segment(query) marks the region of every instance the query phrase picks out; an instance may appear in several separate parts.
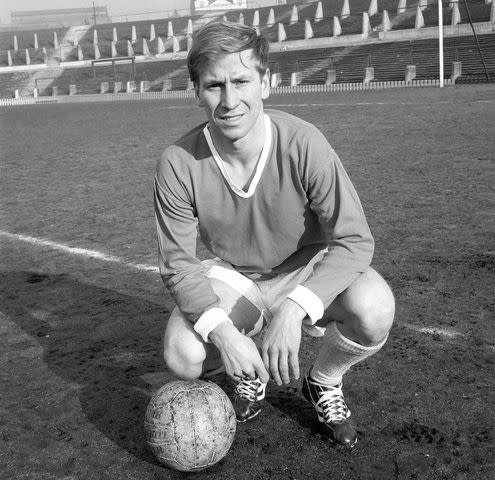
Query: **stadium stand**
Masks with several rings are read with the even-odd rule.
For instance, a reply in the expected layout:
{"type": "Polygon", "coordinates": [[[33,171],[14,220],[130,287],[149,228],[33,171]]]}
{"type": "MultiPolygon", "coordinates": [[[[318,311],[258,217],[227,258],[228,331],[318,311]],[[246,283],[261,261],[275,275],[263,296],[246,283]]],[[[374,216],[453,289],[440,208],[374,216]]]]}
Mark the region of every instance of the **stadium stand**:
{"type": "MultiPolygon", "coordinates": [[[[417,41],[395,42],[383,44],[371,44],[355,47],[343,47],[294,52],[274,53],[271,58],[271,69],[281,73],[282,85],[290,85],[291,71],[302,71],[302,84],[325,84],[328,69],[334,69],[336,74],[336,83],[354,83],[363,81],[366,67],[374,67],[374,81],[400,81],[405,79],[406,66],[416,65],[416,79],[425,79],[438,78],[438,45],[435,39],[417,41]]],[[[461,61],[463,70],[463,80],[467,82],[469,78],[482,78],[484,73],[480,60],[477,54],[475,41],[471,36],[445,39],[444,50],[444,69],[446,79],[452,75],[454,61],[461,61]]],[[[488,65],[491,72],[495,72],[495,35],[483,35],[478,38],[491,61],[488,65]]]]}
{"type": "MultiPolygon", "coordinates": [[[[224,18],[256,26],[274,45],[270,66],[272,73],[279,73],[278,86],[294,85],[294,74],[298,71],[296,83],[310,84],[404,81],[407,69],[411,67],[416,79],[438,79],[438,40],[435,33],[438,20],[437,4],[421,0],[337,0],[331,5],[318,2],[281,5],[203,16],[186,16],[157,20],[115,23],[55,29],[0,31],[0,97],[12,98],[15,91],[22,96],[32,95],[35,87],[39,95],[115,92],[115,84],[124,91],[130,81],[130,91],[186,90],[189,86],[185,57],[192,33],[205,23],[215,18],[224,18]],[[113,64],[102,60],[119,59],[113,64]],[[136,59],[132,67],[128,57],[136,59]],[[391,32],[396,32],[391,39],[386,36],[391,32]],[[363,30],[368,18],[370,26],[363,30]],[[418,26],[418,14],[422,22],[418,26]]],[[[446,79],[455,76],[457,82],[486,81],[486,69],[495,78],[495,1],[468,0],[469,12],[464,1],[457,3],[444,3],[442,15],[445,26],[457,25],[444,40],[444,71],[446,79]],[[477,39],[485,58],[483,65],[475,38],[468,33],[469,20],[484,27],[477,39]],[[454,76],[454,61],[460,70],[454,76]]]]}
{"type": "Polygon", "coordinates": [[[40,29],[32,30],[10,31],[0,31],[0,50],[2,51],[14,49],[14,45],[15,37],[17,40],[18,48],[22,49],[29,48],[27,49],[35,48],[35,35],[36,35],[39,48],[46,47],[53,47],[54,32],[61,41],[65,36],[69,29],[67,28],[63,28],[61,29],[40,29]]]}
{"type": "MultiPolygon", "coordinates": [[[[416,79],[425,79],[438,78],[438,47],[436,38],[418,41],[396,42],[381,44],[370,44],[357,47],[346,47],[322,49],[307,51],[276,53],[272,54],[271,69],[282,74],[282,84],[289,84],[291,71],[302,71],[302,84],[318,84],[325,83],[328,69],[336,69],[336,83],[363,82],[366,67],[374,67],[374,81],[397,81],[404,80],[407,65],[416,65],[416,79]]],[[[453,61],[461,62],[463,74],[460,79],[465,82],[471,79],[481,79],[484,75],[484,70],[478,54],[475,40],[471,37],[455,37],[444,40],[444,65],[445,77],[449,78],[453,72],[453,61]]],[[[478,36],[481,47],[489,61],[487,65],[490,72],[495,73],[495,34],[478,36]]]]}
{"type": "Polygon", "coordinates": [[[312,24],[312,27],[314,38],[329,37],[333,37],[333,17],[328,17],[312,24]]]}

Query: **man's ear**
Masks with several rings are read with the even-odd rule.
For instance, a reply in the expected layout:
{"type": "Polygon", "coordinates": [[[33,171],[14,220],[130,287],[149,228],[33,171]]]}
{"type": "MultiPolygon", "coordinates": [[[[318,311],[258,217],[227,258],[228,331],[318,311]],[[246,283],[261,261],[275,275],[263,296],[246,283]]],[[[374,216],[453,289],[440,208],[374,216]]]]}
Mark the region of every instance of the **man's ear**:
{"type": "Polygon", "coordinates": [[[264,100],[268,98],[270,94],[270,71],[268,67],[266,71],[263,75],[261,80],[262,86],[262,99],[264,100]]]}
{"type": "Polygon", "coordinates": [[[200,98],[199,91],[199,85],[195,83],[194,85],[195,97],[197,104],[199,107],[203,107],[204,105],[204,104],[200,98]]]}

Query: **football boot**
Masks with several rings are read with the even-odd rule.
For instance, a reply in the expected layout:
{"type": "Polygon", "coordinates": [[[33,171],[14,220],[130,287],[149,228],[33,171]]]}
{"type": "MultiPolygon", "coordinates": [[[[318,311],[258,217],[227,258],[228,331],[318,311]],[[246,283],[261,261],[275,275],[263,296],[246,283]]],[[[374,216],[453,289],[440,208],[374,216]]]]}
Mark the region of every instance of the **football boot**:
{"type": "Polygon", "coordinates": [[[306,375],[303,380],[302,393],[305,399],[315,407],[319,421],[323,426],[330,439],[334,444],[351,449],[357,444],[357,434],[349,419],[351,414],[344,400],[342,389],[342,384],[331,386],[322,385],[313,381],[309,375],[306,375]]]}
{"type": "Polygon", "coordinates": [[[238,382],[234,390],[235,394],[233,405],[236,413],[237,421],[241,423],[245,422],[254,418],[260,413],[262,407],[261,402],[265,397],[266,383],[263,383],[257,376],[255,379],[245,378],[238,382]]]}

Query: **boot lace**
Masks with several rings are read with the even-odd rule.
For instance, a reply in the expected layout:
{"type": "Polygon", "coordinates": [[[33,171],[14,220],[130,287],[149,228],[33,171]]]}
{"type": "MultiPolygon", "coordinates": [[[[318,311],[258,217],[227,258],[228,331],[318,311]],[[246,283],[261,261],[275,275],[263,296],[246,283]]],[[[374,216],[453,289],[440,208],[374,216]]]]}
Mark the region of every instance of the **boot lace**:
{"type": "Polygon", "coordinates": [[[255,402],[261,400],[265,397],[265,392],[266,384],[262,383],[260,379],[258,378],[253,380],[249,379],[243,379],[236,385],[235,389],[235,393],[242,399],[247,400],[251,402],[255,402]]]}
{"type": "Polygon", "coordinates": [[[347,419],[350,415],[350,412],[344,400],[343,393],[340,385],[329,388],[321,389],[317,406],[321,411],[326,423],[340,423],[347,419]]]}

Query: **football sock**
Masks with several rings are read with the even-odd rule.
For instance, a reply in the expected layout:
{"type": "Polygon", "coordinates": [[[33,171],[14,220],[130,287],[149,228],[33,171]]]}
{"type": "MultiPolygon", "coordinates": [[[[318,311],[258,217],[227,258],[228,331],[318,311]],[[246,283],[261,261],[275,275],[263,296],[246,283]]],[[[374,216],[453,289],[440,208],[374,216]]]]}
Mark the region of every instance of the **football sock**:
{"type": "Polygon", "coordinates": [[[310,373],[311,379],[317,383],[329,386],[334,386],[342,383],[342,377],[349,369],[353,365],[361,361],[379,351],[386,342],[388,335],[377,344],[369,346],[363,346],[343,336],[337,327],[337,322],[332,322],[327,328],[323,339],[323,343],[310,373]]]}

